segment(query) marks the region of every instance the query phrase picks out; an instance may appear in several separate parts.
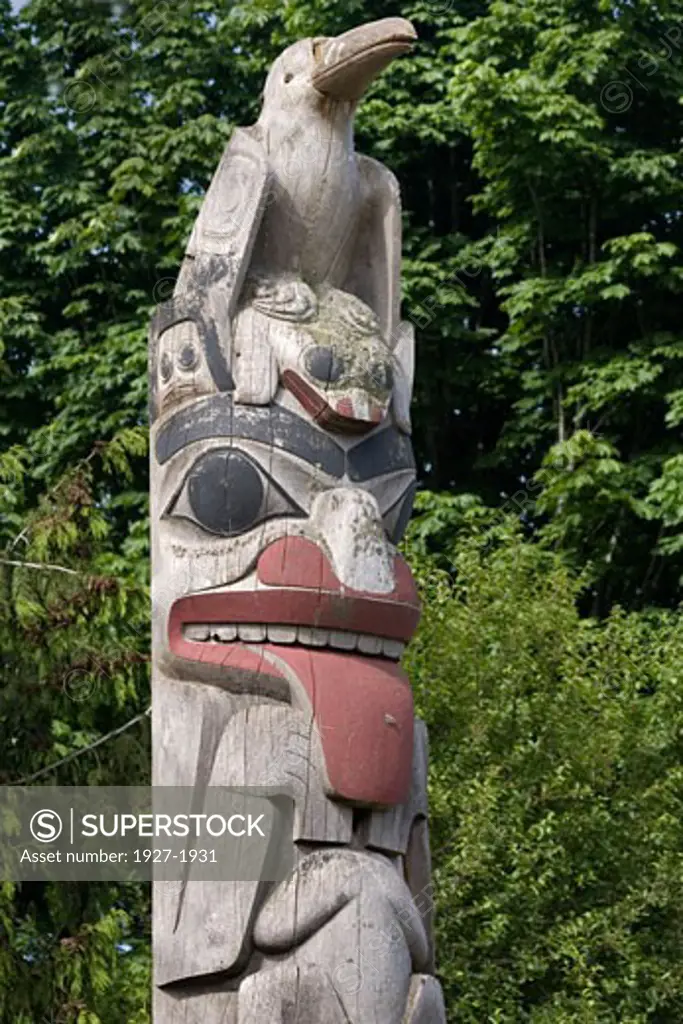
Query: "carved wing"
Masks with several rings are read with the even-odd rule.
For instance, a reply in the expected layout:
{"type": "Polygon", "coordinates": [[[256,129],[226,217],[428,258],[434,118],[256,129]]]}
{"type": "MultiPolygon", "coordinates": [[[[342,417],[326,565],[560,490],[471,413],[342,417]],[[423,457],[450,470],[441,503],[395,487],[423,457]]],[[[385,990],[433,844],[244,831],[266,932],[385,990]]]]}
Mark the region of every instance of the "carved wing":
{"type": "Polygon", "coordinates": [[[255,129],[237,128],[230,139],[208,189],[196,220],[187,246],[185,259],[176,289],[176,295],[184,291],[192,264],[198,262],[213,266],[224,263],[225,270],[230,269],[230,282],[223,281],[223,289],[231,294],[225,297],[233,313],[251,257],[254,243],[267,201],[269,174],[267,154],[255,129]]]}
{"type": "Polygon", "coordinates": [[[357,155],[364,196],[364,209],[350,273],[345,289],[355,294],[374,310],[379,318],[382,329],[391,347],[396,347],[400,310],[401,220],[400,190],[395,176],[381,163],[367,156],[357,155]]]}
{"type": "Polygon", "coordinates": [[[412,324],[400,320],[401,282],[401,211],[400,190],[394,174],[381,163],[367,156],[359,155],[358,162],[363,188],[365,203],[349,278],[345,286],[373,309],[379,318],[383,333],[392,351],[394,363],[393,411],[398,427],[407,434],[411,433],[410,412],[413,384],[415,339],[412,324]]]}
{"type": "Polygon", "coordinates": [[[269,193],[269,173],[267,157],[256,129],[237,128],[230,139],[209,187],[193,227],[172,299],[159,306],[151,324],[150,335],[150,362],[151,376],[150,413],[152,421],[158,414],[165,398],[171,402],[173,379],[169,353],[176,349],[188,356],[193,347],[182,344],[191,323],[199,343],[202,357],[211,375],[202,385],[205,392],[233,390],[231,323],[247,271],[269,193]],[[166,349],[166,371],[159,383],[161,350],[166,349]]]}

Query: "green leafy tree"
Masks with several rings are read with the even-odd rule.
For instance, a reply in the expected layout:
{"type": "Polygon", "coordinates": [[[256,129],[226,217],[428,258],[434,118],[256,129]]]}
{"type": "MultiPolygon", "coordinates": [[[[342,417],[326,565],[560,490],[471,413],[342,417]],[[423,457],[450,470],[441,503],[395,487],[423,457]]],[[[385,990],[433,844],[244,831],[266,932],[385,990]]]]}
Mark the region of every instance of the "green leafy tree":
{"type": "Polygon", "coordinates": [[[452,28],[448,51],[455,64],[449,87],[455,115],[474,145],[473,165],[481,180],[473,205],[493,219],[496,229],[480,240],[507,326],[489,351],[496,356],[483,387],[503,397],[508,406],[504,425],[481,460],[492,466],[514,465],[527,478],[545,464],[541,479],[551,492],[540,497],[538,512],[552,515],[551,533],[574,558],[591,558],[600,569],[595,578],[596,608],[604,614],[615,600],[634,605],[675,602],[680,567],[680,441],[681,339],[677,312],[683,285],[681,207],[680,93],[682,85],[680,3],[622,5],[527,1],[491,4],[484,15],[452,28]]]}
{"type": "MultiPolygon", "coordinates": [[[[400,12],[416,22],[421,44],[375,83],[357,114],[358,146],[398,172],[404,199],[404,311],[419,330],[414,439],[424,491],[407,548],[425,591],[425,617],[410,663],[421,712],[430,723],[441,969],[453,1020],[673,1024],[681,1019],[679,967],[680,777],[679,633],[674,612],[681,561],[683,389],[677,312],[681,282],[680,2],[590,5],[569,0],[411,0],[400,12]]],[[[330,34],[397,11],[385,0],[231,0],[31,1],[18,15],[0,0],[0,501],[1,782],[144,783],[149,767],[148,552],[146,437],[146,328],[153,305],[169,296],[187,235],[223,146],[235,125],[254,122],[267,65],[299,35],[330,34]]],[[[142,1024],[149,1019],[149,906],[144,886],[1,886],[0,891],[0,1019],[11,1024],[142,1024]]]]}
{"type": "Polygon", "coordinates": [[[425,595],[423,624],[406,658],[419,709],[430,731],[432,838],[435,861],[437,947],[451,1021],[547,1024],[672,1022],[683,1014],[681,961],[683,831],[681,827],[683,696],[680,673],[683,639],[680,617],[668,612],[641,614],[615,610],[607,619],[581,618],[576,603],[585,581],[569,571],[560,555],[524,540],[511,517],[482,527],[485,510],[469,507],[449,514],[457,543],[440,547],[453,561],[447,572],[426,552],[434,536],[442,537],[449,510],[424,500],[407,546],[425,595]]]}

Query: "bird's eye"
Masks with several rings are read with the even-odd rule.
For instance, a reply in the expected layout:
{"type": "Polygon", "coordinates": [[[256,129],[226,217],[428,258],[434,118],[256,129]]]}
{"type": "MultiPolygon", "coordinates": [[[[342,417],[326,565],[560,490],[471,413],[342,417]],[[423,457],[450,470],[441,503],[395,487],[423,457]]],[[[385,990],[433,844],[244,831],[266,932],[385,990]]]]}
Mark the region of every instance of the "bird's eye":
{"type": "Polygon", "coordinates": [[[292,81],[294,77],[293,73],[289,72],[287,72],[284,76],[284,80],[285,84],[289,84],[292,81]]]}
{"type": "Polygon", "coordinates": [[[245,533],[260,523],[275,516],[302,515],[302,511],[280,489],[250,457],[235,448],[218,448],[199,457],[187,474],[178,492],[165,513],[169,516],[188,519],[212,534],[229,537],[245,533]]]}

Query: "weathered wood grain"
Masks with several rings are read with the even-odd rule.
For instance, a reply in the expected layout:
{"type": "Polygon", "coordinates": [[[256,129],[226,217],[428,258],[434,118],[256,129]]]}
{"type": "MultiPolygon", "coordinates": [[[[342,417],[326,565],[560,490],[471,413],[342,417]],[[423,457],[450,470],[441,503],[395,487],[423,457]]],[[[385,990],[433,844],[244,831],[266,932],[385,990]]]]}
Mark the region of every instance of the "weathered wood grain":
{"type": "Polygon", "coordinates": [[[389,17],[329,39],[300,40],[278,57],[268,75],[260,118],[252,128],[234,130],[195,222],[172,299],[158,309],[150,329],[151,497],[153,636],[153,780],[159,786],[190,787],[192,806],[202,807],[215,786],[287,792],[294,802],[292,872],[281,882],[267,881],[267,852],[253,856],[253,881],[206,881],[191,868],[179,882],[157,882],[153,892],[155,1024],[444,1024],[445,1011],[434,969],[425,728],[414,720],[412,692],[398,660],[419,619],[419,601],[410,569],[396,549],[413,504],[416,469],[409,436],[414,356],[413,328],[400,321],[401,208],[397,180],[384,165],[356,153],[353,134],[355,108],[369,82],[416,38],[411,24],[389,17]]]}

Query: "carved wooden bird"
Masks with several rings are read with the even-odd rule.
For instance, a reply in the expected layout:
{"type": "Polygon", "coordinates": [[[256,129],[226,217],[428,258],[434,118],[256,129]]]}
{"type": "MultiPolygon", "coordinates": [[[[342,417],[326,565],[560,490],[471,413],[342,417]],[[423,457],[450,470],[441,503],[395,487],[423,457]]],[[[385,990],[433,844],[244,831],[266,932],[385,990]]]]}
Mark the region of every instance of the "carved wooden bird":
{"type": "Polygon", "coordinates": [[[216,318],[224,323],[234,314],[248,271],[271,277],[293,272],[311,286],[324,283],[356,295],[375,311],[386,339],[393,338],[398,327],[401,232],[399,187],[392,173],[381,163],[354,152],[353,121],[358,101],[371,81],[395,56],[408,50],[417,37],[411,22],[394,16],[355,28],[337,37],[301,40],[288,48],[275,60],[265,84],[262,113],[254,126],[235,130],[221,160],[192,231],[175,296],[197,287],[213,287],[216,318]]]}

